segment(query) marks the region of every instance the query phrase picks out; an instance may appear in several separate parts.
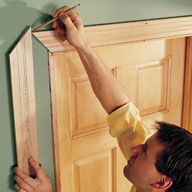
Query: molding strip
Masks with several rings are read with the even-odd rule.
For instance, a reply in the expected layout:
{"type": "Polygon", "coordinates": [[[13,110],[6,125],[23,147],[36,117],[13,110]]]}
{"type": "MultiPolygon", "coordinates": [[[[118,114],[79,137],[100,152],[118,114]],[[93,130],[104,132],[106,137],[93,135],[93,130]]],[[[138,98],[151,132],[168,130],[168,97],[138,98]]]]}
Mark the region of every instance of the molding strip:
{"type": "Polygon", "coordinates": [[[186,42],[186,52],[185,67],[185,71],[184,88],[183,106],[182,124],[182,126],[192,132],[192,119],[191,121],[192,113],[192,37],[187,37],[186,42]]]}
{"type": "Polygon", "coordinates": [[[31,27],[27,31],[19,41],[15,47],[12,51],[9,56],[10,60],[11,80],[12,86],[12,93],[14,116],[14,121],[16,142],[17,160],[18,165],[25,173],[29,175],[33,175],[32,170],[30,170],[28,163],[28,159],[31,157],[38,161],[38,149],[37,136],[36,113],[35,93],[34,80],[33,57],[32,50],[31,27]]]}
{"type": "MultiPolygon", "coordinates": [[[[152,40],[155,39],[169,39],[181,37],[192,36],[192,17],[190,16],[188,17],[183,17],[167,19],[151,20],[124,23],[93,26],[85,27],[87,34],[88,38],[92,46],[101,46],[114,44],[135,42],[152,40]],[[118,32],[121,31],[121,33],[118,32]]],[[[55,31],[42,31],[40,32],[34,32],[33,34],[50,52],[69,51],[74,49],[67,41],[62,42],[55,31]]]]}

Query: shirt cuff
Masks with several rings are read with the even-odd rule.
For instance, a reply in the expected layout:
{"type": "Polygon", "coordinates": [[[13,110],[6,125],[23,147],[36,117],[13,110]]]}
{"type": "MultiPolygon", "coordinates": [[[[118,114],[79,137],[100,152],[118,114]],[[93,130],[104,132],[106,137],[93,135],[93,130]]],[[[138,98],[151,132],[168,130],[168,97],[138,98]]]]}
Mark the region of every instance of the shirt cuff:
{"type": "Polygon", "coordinates": [[[141,118],[140,118],[138,109],[136,108],[132,102],[128,102],[128,103],[119,108],[113,112],[107,117],[107,121],[109,126],[109,130],[110,134],[114,137],[118,137],[122,134],[127,130],[130,129],[132,129],[133,133],[135,130],[134,130],[139,120],[140,122],[141,120],[141,118]]]}

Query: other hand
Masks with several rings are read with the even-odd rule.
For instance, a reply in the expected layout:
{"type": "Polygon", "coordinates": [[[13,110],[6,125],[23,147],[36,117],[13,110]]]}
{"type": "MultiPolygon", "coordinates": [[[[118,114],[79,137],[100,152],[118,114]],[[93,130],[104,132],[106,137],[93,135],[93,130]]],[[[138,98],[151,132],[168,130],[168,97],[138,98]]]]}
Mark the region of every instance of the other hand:
{"type": "Polygon", "coordinates": [[[30,177],[24,173],[17,167],[14,168],[15,177],[16,185],[18,187],[16,187],[19,192],[51,192],[52,190],[52,188],[51,183],[44,170],[33,158],[29,159],[29,164],[34,170],[36,174],[36,178],[34,179],[30,177]]]}

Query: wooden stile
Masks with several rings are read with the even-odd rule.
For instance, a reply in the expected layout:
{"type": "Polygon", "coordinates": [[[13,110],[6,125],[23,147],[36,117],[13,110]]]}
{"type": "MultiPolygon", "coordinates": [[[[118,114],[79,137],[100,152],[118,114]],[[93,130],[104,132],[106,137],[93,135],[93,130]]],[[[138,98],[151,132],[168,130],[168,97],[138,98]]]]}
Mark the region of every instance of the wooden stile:
{"type": "Polygon", "coordinates": [[[18,167],[22,170],[29,175],[33,175],[33,170],[30,170],[28,163],[28,159],[31,157],[38,161],[38,149],[37,136],[36,113],[35,98],[34,77],[33,60],[32,47],[32,43],[31,28],[28,28],[27,32],[23,36],[19,41],[11,52],[9,56],[10,62],[11,80],[12,88],[13,108],[14,112],[14,122],[16,143],[17,159],[18,167]]]}

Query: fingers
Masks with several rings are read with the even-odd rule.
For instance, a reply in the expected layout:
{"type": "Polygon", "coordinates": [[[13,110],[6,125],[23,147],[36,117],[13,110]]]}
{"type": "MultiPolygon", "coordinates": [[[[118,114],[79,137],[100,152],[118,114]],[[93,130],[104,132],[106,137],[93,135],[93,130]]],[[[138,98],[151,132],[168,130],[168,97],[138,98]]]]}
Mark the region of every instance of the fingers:
{"type": "Polygon", "coordinates": [[[16,183],[14,186],[15,186],[16,191],[19,191],[19,187],[16,183]]]}
{"type": "Polygon", "coordinates": [[[58,24],[55,28],[56,31],[60,34],[64,35],[65,34],[65,30],[66,30],[64,25],[62,21],[58,20],[58,24]]]}
{"type": "Polygon", "coordinates": [[[14,169],[15,175],[19,177],[24,181],[29,184],[33,182],[33,179],[28,176],[21,171],[18,167],[15,167],[14,169]]]}
{"type": "Polygon", "coordinates": [[[30,160],[29,158],[29,164],[34,170],[36,174],[36,178],[34,179],[25,174],[17,167],[14,168],[16,185],[15,186],[16,190],[20,192],[41,192],[39,191],[46,192],[51,192],[52,190],[52,188],[51,183],[44,170],[38,162],[31,158],[30,160]]]}
{"type": "Polygon", "coordinates": [[[59,13],[67,11],[67,10],[71,8],[67,6],[64,6],[59,8],[55,11],[54,16],[55,17],[56,17],[60,14],[59,13]]]}
{"type": "Polygon", "coordinates": [[[78,13],[75,12],[71,10],[64,12],[70,8],[65,6],[61,8],[56,11],[54,16],[57,17],[58,15],[59,19],[53,24],[53,26],[58,33],[58,37],[59,36],[61,40],[65,40],[65,39],[73,46],[77,48],[85,45],[88,44],[87,38],[85,32],[82,19],[81,18],[78,13]]]}
{"type": "Polygon", "coordinates": [[[18,192],[26,192],[26,191],[22,189],[18,189],[18,192]]]}
{"type": "Polygon", "coordinates": [[[66,6],[65,6],[63,7],[62,7],[57,10],[56,11],[54,15],[54,17],[58,17],[57,16],[61,17],[61,18],[54,22],[53,25],[53,26],[56,30],[60,28],[58,27],[62,25],[61,24],[59,21],[60,19],[66,26],[67,24],[66,28],[70,30],[74,29],[75,26],[78,29],[83,26],[83,23],[81,18],[78,13],[77,13],[73,11],[68,11],[67,13],[63,13],[69,9],[71,8],[66,6]]]}
{"type": "Polygon", "coordinates": [[[41,178],[45,176],[46,175],[44,170],[39,164],[39,163],[32,158],[30,158],[29,161],[30,166],[34,169],[36,174],[37,178],[41,178]]]}
{"type": "MultiPolygon", "coordinates": [[[[55,14],[54,12],[54,17],[60,16],[59,15],[59,14],[64,12],[70,8],[71,7],[64,6],[56,10],[55,14]]],[[[59,25],[58,20],[55,21],[55,23],[54,21],[52,26],[55,28],[59,25]]]]}
{"type": "Polygon", "coordinates": [[[71,19],[72,23],[74,24],[77,29],[80,29],[80,27],[83,27],[83,22],[79,14],[75,12],[69,12],[71,13],[67,14],[71,19]]]}
{"type": "MultiPolygon", "coordinates": [[[[55,14],[54,12],[54,17],[60,16],[59,15],[59,14],[66,11],[70,9],[70,7],[66,6],[64,6],[56,10],[55,14]]],[[[69,10],[68,14],[70,12],[69,10]]]]}
{"type": "Polygon", "coordinates": [[[32,158],[31,157],[28,161],[30,166],[37,172],[41,167],[40,166],[38,162],[32,158]]]}
{"type": "Polygon", "coordinates": [[[64,13],[65,14],[61,13],[60,16],[61,16],[60,20],[65,24],[66,28],[66,30],[71,31],[75,30],[75,27],[71,19],[68,15],[64,13]]]}
{"type": "Polygon", "coordinates": [[[19,191],[17,192],[27,192],[23,189],[19,189],[19,191]]]}
{"type": "Polygon", "coordinates": [[[17,176],[15,176],[15,180],[16,180],[19,191],[23,191],[21,190],[29,192],[33,192],[33,189],[30,187],[32,186],[30,186],[26,183],[20,178],[17,176]]]}

